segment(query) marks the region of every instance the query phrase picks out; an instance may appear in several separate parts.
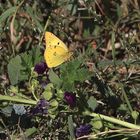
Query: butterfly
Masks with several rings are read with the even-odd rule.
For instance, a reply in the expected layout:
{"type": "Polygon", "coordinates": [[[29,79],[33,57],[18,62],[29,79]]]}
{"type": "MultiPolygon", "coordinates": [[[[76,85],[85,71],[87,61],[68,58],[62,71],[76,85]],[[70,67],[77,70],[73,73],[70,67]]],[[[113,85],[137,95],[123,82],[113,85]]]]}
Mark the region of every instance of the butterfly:
{"type": "Polygon", "coordinates": [[[70,58],[72,54],[72,52],[70,52],[65,44],[57,37],[52,33],[50,32],[46,32],[45,34],[46,48],[44,53],[44,57],[47,64],[49,68],[55,67],[58,66],[69,59],[70,59],[70,58]]]}

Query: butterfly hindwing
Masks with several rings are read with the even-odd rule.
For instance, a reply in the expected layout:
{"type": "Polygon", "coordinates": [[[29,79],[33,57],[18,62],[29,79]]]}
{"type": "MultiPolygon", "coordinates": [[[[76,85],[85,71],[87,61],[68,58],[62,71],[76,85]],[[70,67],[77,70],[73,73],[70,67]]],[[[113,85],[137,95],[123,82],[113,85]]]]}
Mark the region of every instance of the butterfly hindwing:
{"type": "Polygon", "coordinates": [[[45,51],[45,59],[48,66],[48,67],[52,68],[50,67],[55,67],[59,65],[65,61],[67,60],[63,58],[67,56],[65,56],[68,52],[67,51],[60,47],[56,47],[52,46],[54,47],[48,47],[45,51]]]}

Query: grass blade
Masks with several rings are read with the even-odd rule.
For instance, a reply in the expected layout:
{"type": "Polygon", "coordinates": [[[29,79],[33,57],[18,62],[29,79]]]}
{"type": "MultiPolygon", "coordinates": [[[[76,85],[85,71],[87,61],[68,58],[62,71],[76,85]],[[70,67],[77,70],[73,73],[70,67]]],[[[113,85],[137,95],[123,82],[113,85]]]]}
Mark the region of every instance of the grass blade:
{"type": "Polygon", "coordinates": [[[18,6],[13,6],[15,7],[12,7],[5,11],[0,17],[0,23],[2,23],[6,18],[10,16],[16,11],[17,7],[18,6]]]}
{"type": "Polygon", "coordinates": [[[68,118],[68,124],[70,135],[70,140],[75,140],[74,129],[72,116],[71,114],[68,118]]]}

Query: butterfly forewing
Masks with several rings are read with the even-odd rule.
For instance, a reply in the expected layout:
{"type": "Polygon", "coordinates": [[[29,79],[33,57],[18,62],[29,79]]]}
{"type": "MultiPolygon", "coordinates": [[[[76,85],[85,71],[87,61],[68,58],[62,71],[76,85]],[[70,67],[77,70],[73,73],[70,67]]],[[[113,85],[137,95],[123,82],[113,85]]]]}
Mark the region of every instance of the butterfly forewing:
{"type": "Polygon", "coordinates": [[[66,50],[68,50],[67,46],[57,37],[52,33],[50,32],[46,32],[45,35],[46,45],[46,49],[47,47],[56,46],[60,46],[64,48],[66,50]]]}

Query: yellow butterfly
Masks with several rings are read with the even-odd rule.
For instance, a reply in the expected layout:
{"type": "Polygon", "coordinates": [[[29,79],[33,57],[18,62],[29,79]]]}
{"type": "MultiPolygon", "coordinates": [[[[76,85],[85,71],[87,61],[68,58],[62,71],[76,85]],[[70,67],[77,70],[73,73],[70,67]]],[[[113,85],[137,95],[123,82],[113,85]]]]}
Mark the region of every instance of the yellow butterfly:
{"type": "Polygon", "coordinates": [[[66,45],[57,37],[52,33],[50,32],[46,32],[45,34],[46,48],[44,54],[45,60],[49,68],[55,67],[61,64],[66,61],[71,57],[72,53],[70,52],[69,51],[66,45]]]}

